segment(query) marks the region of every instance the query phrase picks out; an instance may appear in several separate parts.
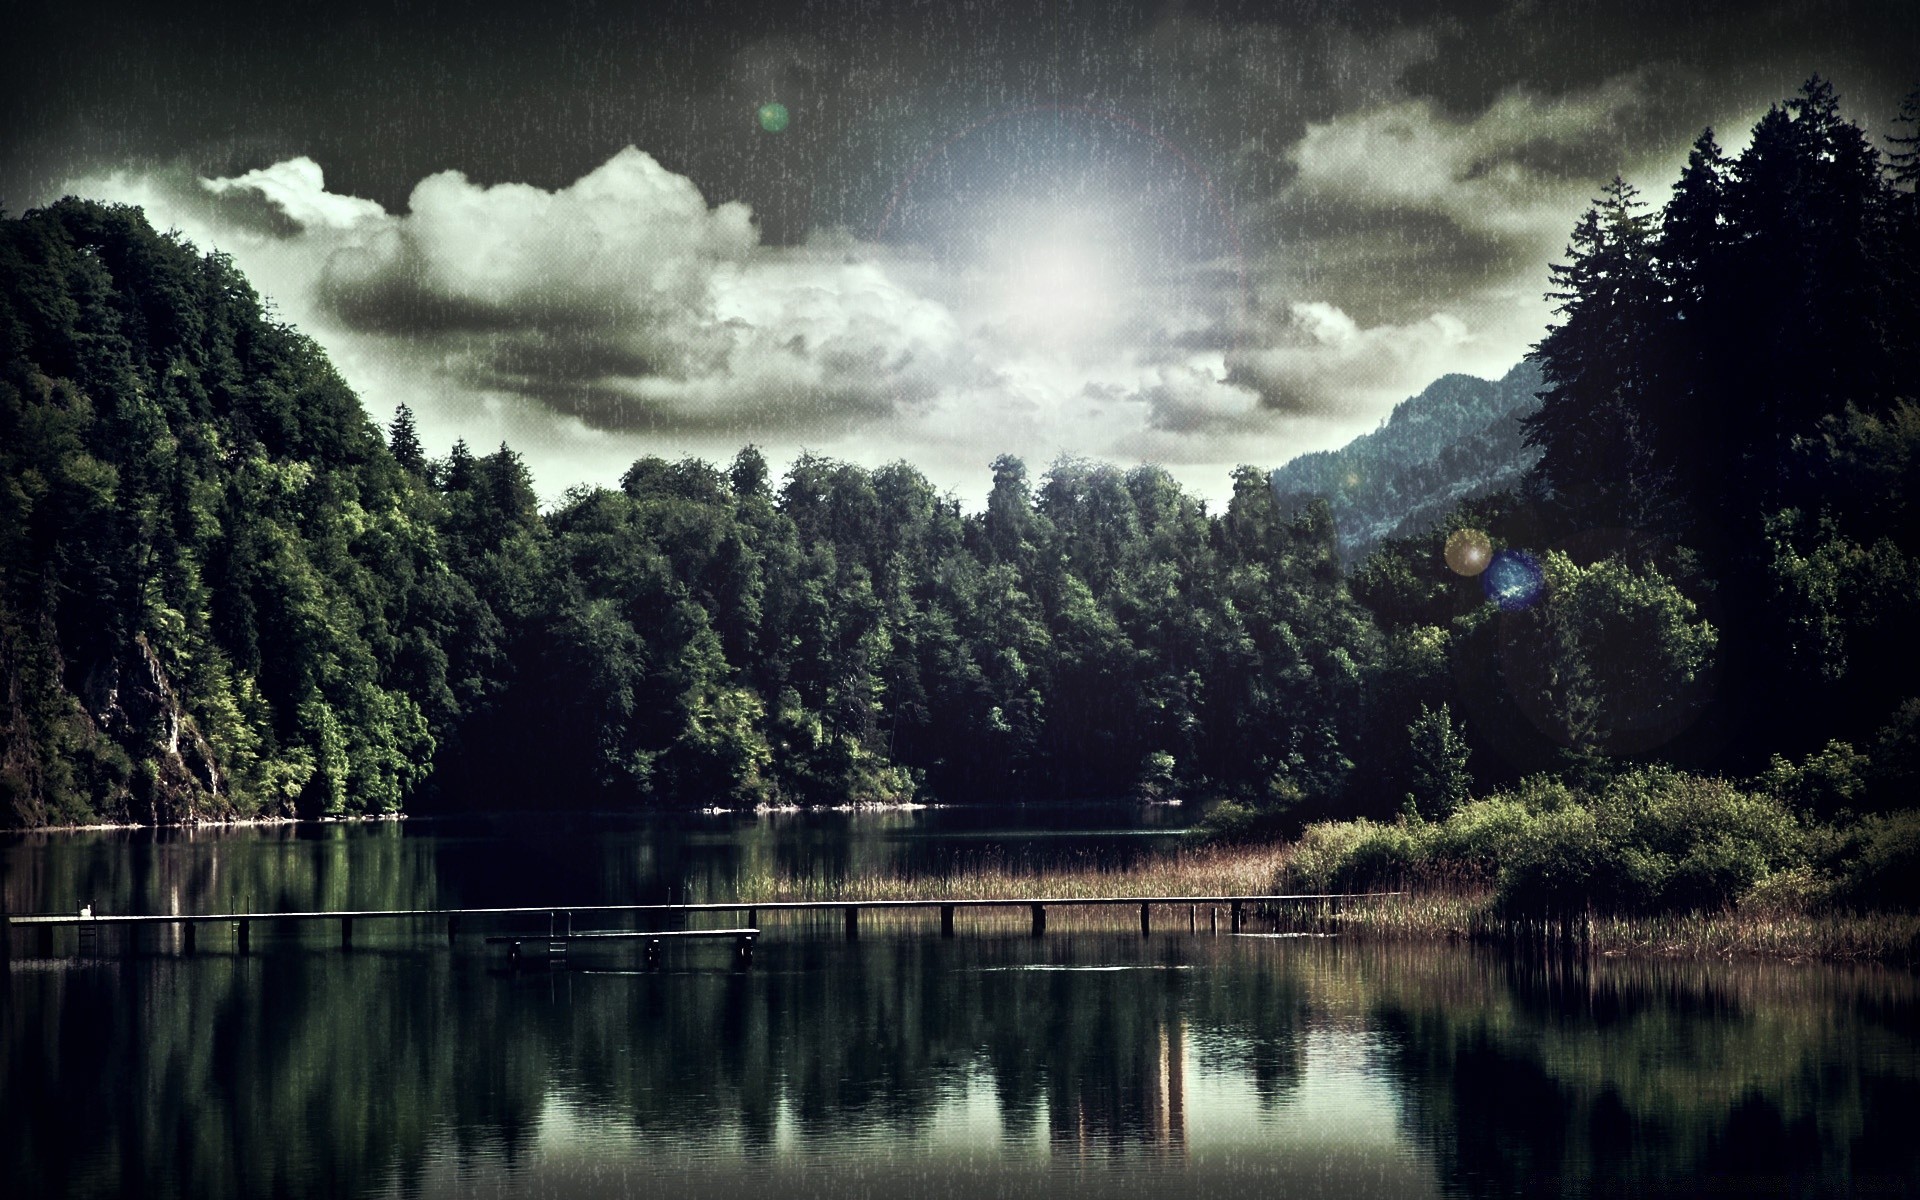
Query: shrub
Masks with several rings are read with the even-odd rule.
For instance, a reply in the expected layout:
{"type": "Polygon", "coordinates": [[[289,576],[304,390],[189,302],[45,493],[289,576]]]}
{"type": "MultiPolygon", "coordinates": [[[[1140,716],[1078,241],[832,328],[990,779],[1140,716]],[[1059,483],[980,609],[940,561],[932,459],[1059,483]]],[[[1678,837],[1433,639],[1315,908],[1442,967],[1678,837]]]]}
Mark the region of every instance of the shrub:
{"type": "Polygon", "coordinates": [[[1345,822],[1323,822],[1308,826],[1295,845],[1287,867],[1289,884],[1315,891],[1357,890],[1400,885],[1425,864],[1424,826],[1403,823],[1382,824],[1363,819],[1345,822]]]}
{"type": "Polygon", "coordinates": [[[1887,815],[1868,817],[1848,831],[1840,868],[1839,893],[1846,901],[1866,907],[1920,908],[1920,811],[1909,810],[1887,815]]]}
{"type": "Polygon", "coordinates": [[[1226,844],[1244,843],[1258,838],[1267,824],[1263,814],[1250,805],[1233,799],[1223,799],[1217,803],[1194,828],[1194,834],[1203,841],[1226,844]]]}
{"type": "Polygon", "coordinates": [[[1723,779],[1694,776],[1655,766],[1618,775],[1587,803],[1562,804],[1552,788],[1535,787],[1530,799],[1554,802],[1552,809],[1532,808],[1533,822],[1513,839],[1499,872],[1499,903],[1508,911],[1560,911],[1589,905],[1606,912],[1637,912],[1712,909],[1728,906],[1773,872],[1804,858],[1799,826],[1791,812],[1774,797],[1742,791],[1723,779]]]}
{"type": "Polygon", "coordinates": [[[1833,740],[1797,765],[1776,754],[1756,782],[1760,788],[1804,814],[1829,817],[1843,810],[1858,808],[1865,792],[1869,766],[1868,758],[1846,741],[1833,740]]]}
{"type": "Polygon", "coordinates": [[[1441,869],[1465,880],[1490,883],[1495,879],[1501,863],[1509,859],[1536,819],[1535,811],[1520,799],[1507,793],[1469,802],[1441,825],[1435,827],[1429,835],[1432,858],[1441,869]]]}

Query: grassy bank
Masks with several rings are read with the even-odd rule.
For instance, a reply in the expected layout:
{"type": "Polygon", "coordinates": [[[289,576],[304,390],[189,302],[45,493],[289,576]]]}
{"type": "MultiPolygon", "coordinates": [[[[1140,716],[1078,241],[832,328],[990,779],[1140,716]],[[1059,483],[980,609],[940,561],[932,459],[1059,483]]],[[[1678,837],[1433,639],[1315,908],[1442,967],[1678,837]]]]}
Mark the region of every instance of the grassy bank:
{"type": "MultiPolygon", "coordinates": [[[[1612,957],[1757,957],[1793,960],[1920,962],[1920,914],[1885,912],[1743,910],[1737,907],[1714,912],[1595,915],[1570,927],[1572,946],[1586,953],[1612,957]]],[[[1372,938],[1441,939],[1513,944],[1552,943],[1561,936],[1557,924],[1501,919],[1492,889],[1413,888],[1401,896],[1353,901],[1334,920],[1339,931],[1372,938]]]]}
{"type": "MultiPolygon", "coordinates": [[[[765,870],[742,878],[736,895],[692,898],[752,902],[856,900],[919,900],[1093,896],[1186,896],[1280,894],[1317,890],[1309,845],[1190,846],[1147,857],[1124,867],[1094,861],[1040,869],[990,854],[963,861],[951,871],[917,876],[875,871],[820,879],[765,870]]],[[[1596,916],[1573,926],[1575,948],[1598,956],[1705,958],[1756,957],[1796,960],[1920,962],[1920,914],[1886,912],[1825,911],[1738,905],[1715,911],[1596,916]]],[[[1372,940],[1431,940],[1523,945],[1558,936],[1558,926],[1502,918],[1492,886],[1439,878],[1405,880],[1399,895],[1348,900],[1332,906],[1312,903],[1249,914],[1249,929],[1329,933],[1372,940]]],[[[1052,929],[1137,928],[1138,914],[1129,907],[1059,908],[1048,915],[1052,929]]],[[[1154,916],[1155,925],[1179,929],[1193,919],[1201,930],[1209,928],[1209,910],[1173,905],[1154,916]]],[[[1029,918],[1023,909],[969,912],[969,924],[1023,928],[1029,918]]],[[[877,926],[925,924],[924,913],[869,917],[877,926]]]]}

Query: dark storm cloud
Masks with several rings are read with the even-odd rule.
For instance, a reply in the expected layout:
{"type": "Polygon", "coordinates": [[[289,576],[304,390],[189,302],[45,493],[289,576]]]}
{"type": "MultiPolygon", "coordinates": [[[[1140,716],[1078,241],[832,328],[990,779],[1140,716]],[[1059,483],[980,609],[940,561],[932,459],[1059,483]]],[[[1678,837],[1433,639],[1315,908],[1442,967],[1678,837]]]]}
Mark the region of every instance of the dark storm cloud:
{"type": "Polygon", "coordinates": [[[270,7],[228,0],[16,6],[0,44],[0,203],[17,210],[80,180],[225,247],[384,397],[496,409],[513,399],[599,429],[727,431],[891,426],[894,452],[988,453],[996,439],[1092,438],[1084,449],[1185,461],[1285,456],[1288,421],[1357,430],[1443,371],[1503,372],[1543,330],[1546,275],[1581,208],[1615,172],[1643,179],[1655,204],[1695,133],[1710,122],[1731,142],[1814,70],[1837,81],[1850,115],[1879,128],[1920,73],[1920,3],[1887,2],[1376,2],[1036,4],[1009,0],[926,3],[343,3],[270,7]],[[1076,374],[1040,362],[997,312],[968,309],[958,247],[985,228],[985,207],[1015,192],[1093,208],[1102,190],[1164,215],[1127,235],[1136,270],[1121,352],[1076,374]],[[654,164],[593,202],[587,194],[628,146],[654,164]],[[762,131],[755,110],[777,99],[792,115],[783,132],[762,131]],[[400,367],[447,391],[443,401],[408,392],[400,367]],[[1008,113],[1069,110],[1099,118],[1014,120],[1008,113]],[[628,207],[659,219],[621,226],[628,207]]]}

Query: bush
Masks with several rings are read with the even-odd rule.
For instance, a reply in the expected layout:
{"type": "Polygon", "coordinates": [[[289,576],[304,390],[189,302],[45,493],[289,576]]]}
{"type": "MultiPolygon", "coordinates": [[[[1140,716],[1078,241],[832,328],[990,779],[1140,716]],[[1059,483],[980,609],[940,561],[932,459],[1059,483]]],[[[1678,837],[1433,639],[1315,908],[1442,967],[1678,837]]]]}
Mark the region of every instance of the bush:
{"type": "Polygon", "coordinates": [[[1231,799],[1225,799],[1218,802],[1194,828],[1194,836],[1211,843],[1236,844],[1257,840],[1264,831],[1268,823],[1266,816],[1250,805],[1231,799]]]}
{"type": "Polygon", "coordinates": [[[1868,758],[1846,742],[1832,739],[1822,750],[1812,754],[1797,765],[1776,754],[1756,782],[1760,788],[1804,814],[1829,818],[1844,810],[1857,809],[1865,793],[1869,765],[1868,758]]]}
{"type": "MultiPolygon", "coordinates": [[[[1549,776],[1528,777],[1510,791],[1467,803],[1443,823],[1350,821],[1313,824],[1299,837],[1289,859],[1287,884],[1314,890],[1360,890],[1416,880],[1493,883],[1499,908],[1510,915],[1564,914],[1587,909],[1626,913],[1722,909],[1752,894],[1776,873],[1798,868],[1800,881],[1757,893],[1778,902],[1819,893],[1806,869],[1810,840],[1790,810],[1777,797],[1745,791],[1724,780],[1650,766],[1621,773],[1587,794],[1549,776]]],[[[1920,816],[1906,826],[1889,820],[1863,827],[1847,857],[1860,872],[1860,887],[1884,896],[1897,879],[1920,876],[1920,816]]]]}
{"type": "MultiPolygon", "coordinates": [[[[1688,775],[1665,768],[1646,768],[1618,776],[1587,802],[1534,810],[1532,823],[1512,839],[1498,876],[1498,902],[1506,911],[1566,911],[1589,906],[1611,912],[1678,911],[1725,908],[1774,872],[1804,858],[1798,821],[1777,798],[1745,792],[1722,779],[1688,775]]],[[[1550,789],[1535,789],[1532,799],[1558,799],[1550,789]]]]}
{"type": "Polygon", "coordinates": [[[1398,886],[1420,871],[1428,858],[1424,844],[1429,826],[1403,823],[1383,824],[1361,819],[1347,822],[1323,822],[1308,826],[1296,843],[1287,868],[1289,885],[1315,891],[1361,890],[1398,886]]]}
{"type": "Polygon", "coordinates": [[[1846,901],[1864,907],[1920,908],[1920,811],[1909,810],[1888,815],[1868,817],[1846,832],[1839,864],[1839,895],[1846,901]]]}
{"type": "Polygon", "coordinates": [[[1509,860],[1536,820],[1536,812],[1516,796],[1502,794],[1468,803],[1429,834],[1431,855],[1438,869],[1464,882],[1492,883],[1496,877],[1501,863],[1509,860]]]}

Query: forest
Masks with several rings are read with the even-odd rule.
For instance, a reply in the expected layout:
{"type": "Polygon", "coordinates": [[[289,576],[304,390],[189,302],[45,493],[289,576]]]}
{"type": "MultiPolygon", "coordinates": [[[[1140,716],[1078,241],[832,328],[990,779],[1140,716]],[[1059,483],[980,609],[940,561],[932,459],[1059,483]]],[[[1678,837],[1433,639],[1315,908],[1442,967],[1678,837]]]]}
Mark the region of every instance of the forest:
{"type": "Polygon", "coordinates": [[[1907,810],[1920,775],[1920,692],[1909,647],[1920,618],[1920,199],[1920,92],[1898,114],[1884,155],[1818,77],[1760,118],[1737,156],[1703,133],[1664,200],[1615,179],[1578,223],[1549,283],[1558,316],[1531,356],[1544,382],[1525,437],[1537,461],[1511,489],[1463,502],[1427,533],[1393,540],[1345,567],[1326,502],[1281,503],[1265,468],[1239,467],[1224,511],[1212,512],[1158,467],[995,459],[985,510],[969,513],[905,462],[874,469],[810,455],[777,472],[751,445],[726,464],[641,458],[614,488],[577,487],[545,510],[513,449],[427,451],[406,408],[382,431],[314,342],[275,319],[230,260],[153,229],[139,210],[69,199],[0,223],[0,821],[16,826],[512,809],[1204,798],[1217,838],[1308,834],[1335,849],[1329,879],[1492,855],[1520,893],[1712,902],[1797,871],[1849,880],[1889,903],[1920,836],[1907,810]],[[1567,837],[1592,851],[1565,883],[1567,837]]]}

